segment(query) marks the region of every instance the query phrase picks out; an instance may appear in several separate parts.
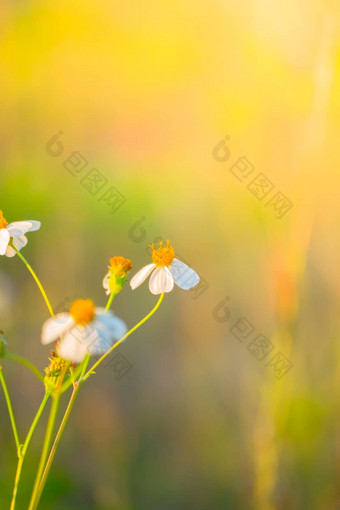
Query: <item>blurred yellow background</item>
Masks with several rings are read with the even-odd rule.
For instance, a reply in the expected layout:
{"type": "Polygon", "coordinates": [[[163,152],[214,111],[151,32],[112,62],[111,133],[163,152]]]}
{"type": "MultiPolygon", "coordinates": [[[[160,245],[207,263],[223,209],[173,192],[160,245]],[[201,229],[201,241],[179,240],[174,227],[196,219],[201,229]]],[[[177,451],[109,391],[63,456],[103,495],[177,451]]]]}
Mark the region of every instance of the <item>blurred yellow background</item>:
{"type": "MultiPolygon", "coordinates": [[[[241,509],[269,510],[294,509],[336,510],[340,503],[340,411],[339,236],[340,34],[338,2],[316,0],[276,2],[270,0],[126,2],[96,0],[45,2],[4,0],[0,6],[1,207],[7,220],[40,219],[42,230],[32,233],[23,252],[38,273],[54,306],[63,311],[76,298],[92,297],[100,307],[107,301],[101,283],[111,256],[120,255],[131,258],[135,271],[150,261],[147,245],[160,238],[169,238],[175,249],[205,280],[197,291],[174,290],[164,301],[157,315],[123,345],[120,352],[133,367],[123,378],[103,366],[81,392],[56,458],[40,509],[241,509]],[[280,219],[272,201],[280,191],[293,205],[280,219]],[[232,172],[240,158],[250,164],[251,174],[232,172]],[[264,197],[255,177],[263,173],[270,190],[264,197]],[[268,350],[262,355],[258,337],[263,334],[268,350]],[[88,162],[85,168],[72,165],[77,159],[88,162]],[[240,340],[234,332],[248,326],[240,340]]],[[[49,349],[40,345],[40,327],[49,314],[34,283],[18,258],[0,260],[0,325],[12,350],[45,368],[49,349]]],[[[9,361],[4,366],[23,437],[42,398],[42,388],[29,374],[9,361]]],[[[15,451],[2,393],[0,397],[0,508],[8,508],[15,469],[15,451]]],[[[156,303],[146,284],[133,292],[127,286],[114,302],[114,311],[133,327],[156,303]]],[[[42,440],[43,426],[36,433],[25,466],[18,508],[26,508],[42,440]]]]}

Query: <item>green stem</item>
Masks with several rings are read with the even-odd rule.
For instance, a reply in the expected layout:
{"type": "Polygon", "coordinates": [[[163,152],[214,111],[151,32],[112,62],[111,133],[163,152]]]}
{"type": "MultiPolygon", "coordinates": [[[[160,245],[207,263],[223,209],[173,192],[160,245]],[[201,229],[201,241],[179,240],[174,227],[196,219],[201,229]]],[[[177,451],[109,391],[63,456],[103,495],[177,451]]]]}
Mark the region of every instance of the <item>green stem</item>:
{"type": "MultiPolygon", "coordinates": [[[[74,405],[77,396],[81,385],[78,380],[73,386],[73,391],[64,415],[55,439],[44,470],[35,499],[32,506],[32,510],[36,510],[40,500],[47,478],[53,461],[60,441],[65,428],[74,405]]],[[[81,374],[79,380],[81,380],[85,372],[88,365],[90,359],[90,355],[87,355],[83,363],[81,374]]]]}
{"type": "Polygon", "coordinates": [[[135,326],[130,330],[117,342],[90,368],[81,381],[83,382],[88,379],[92,373],[112,351],[116,348],[129,336],[141,326],[156,312],[160,305],[164,297],[164,292],[160,297],[157,303],[150,313],[146,316],[135,326]]]}
{"type": "Polygon", "coordinates": [[[86,362],[87,356],[78,366],[72,375],[70,375],[66,381],[63,384],[61,388],[61,393],[63,393],[67,391],[70,386],[74,384],[78,377],[83,371],[84,363],[86,362]]]}
{"type": "Polygon", "coordinates": [[[59,394],[53,398],[47,426],[42,452],[36,476],[33,490],[30,502],[29,509],[30,510],[33,508],[33,503],[37,493],[40,481],[44,468],[51,442],[55,424],[59,408],[60,400],[61,395],[59,394]]]}
{"type": "Polygon", "coordinates": [[[36,510],[40,500],[47,478],[53,461],[60,441],[68,420],[72,410],[78,393],[81,385],[75,385],[69,402],[61,423],[60,427],[58,431],[54,442],[49,456],[43,473],[41,479],[39,486],[34,499],[32,503],[29,508],[29,510],[36,510]]]}
{"type": "Polygon", "coordinates": [[[24,444],[21,450],[17,467],[14,486],[12,499],[11,503],[10,510],[14,510],[15,508],[16,499],[18,488],[19,483],[22,470],[23,464],[27,450],[34,432],[37,425],[50,396],[47,392],[46,392],[43,400],[35,417],[31,426],[24,444]]]}
{"type": "MultiPolygon", "coordinates": [[[[164,292],[160,297],[156,305],[151,312],[127,333],[89,369],[89,371],[85,374],[90,357],[89,355],[85,358],[81,373],[78,381],[73,384],[73,391],[64,415],[55,439],[38,487],[34,489],[31,499],[30,505],[28,510],[36,510],[38,505],[53,461],[59,444],[72,410],[80,388],[87,378],[91,375],[93,371],[117,346],[135,331],[151,317],[158,309],[164,297],[164,292]]],[[[108,304],[114,299],[110,297],[108,303],[108,304]]]]}
{"type": "Polygon", "coordinates": [[[61,396],[61,389],[64,378],[70,364],[68,363],[61,374],[58,386],[54,394],[47,425],[43,446],[38,468],[35,480],[30,502],[29,506],[29,510],[33,508],[33,506],[38,490],[40,482],[44,469],[49,450],[51,445],[52,437],[54,430],[59,408],[61,396]]]}
{"type": "Polygon", "coordinates": [[[116,294],[112,292],[111,293],[108,300],[107,304],[105,308],[105,311],[108,311],[111,307],[113,300],[116,294]]]}
{"type": "Polygon", "coordinates": [[[11,243],[11,246],[24,263],[25,265],[32,275],[44,299],[48,309],[52,317],[54,316],[53,308],[52,307],[44,289],[39,279],[34,271],[28,262],[20,252],[20,251],[15,248],[11,243]]]}
{"type": "Polygon", "coordinates": [[[6,352],[6,358],[7,358],[14,361],[19,363],[25,366],[30,370],[37,376],[40,381],[44,382],[44,377],[40,371],[36,368],[34,364],[22,357],[12,353],[6,352]]]}
{"type": "Polygon", "coordinates": [[[10,397],[5,379],[3,374],[3,370],[1,364],[0,367],[0,379],[3,389],[7,405],[11,423],[17,449],[18,457],[20,456],[20,442],[19,438],[15,419],[12,405],[10,397]]]}

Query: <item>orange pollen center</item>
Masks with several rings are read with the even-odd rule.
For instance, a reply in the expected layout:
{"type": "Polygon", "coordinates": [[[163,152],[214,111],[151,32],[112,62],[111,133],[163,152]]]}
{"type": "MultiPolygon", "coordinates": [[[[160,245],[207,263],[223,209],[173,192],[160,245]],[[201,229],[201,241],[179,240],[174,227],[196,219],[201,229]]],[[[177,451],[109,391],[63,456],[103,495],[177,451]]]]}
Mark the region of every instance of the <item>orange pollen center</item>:
{"type": "Polygon", "coordinates": [[[132,264],[130,260],[129,259],[125,259],[124,257],[117,256],[112,258],[111,258],[109,262],[110,262],[109,271],[112,275],[116,275],[122,277],[127,275],[132,268],[132,264]]]}
{"type": "Polygon", "coordinates": [[[175,255],[174,251],[172,247],[169,243],[168,239],[165,247],[162,240],[159,244],[160,247],[157,249],[155,249],[154,244],[150,245],[153,251],[152,254],[152,260],[154,264],[156,264],[157,267],[170,266],[174,259],[175,255]]]}
{"type": "Polygon", "coordinates": [[[83,325],[87,324],[93,320],[95,316],[95,309],[94,302],[90,299],[85,300],[79,299],[72,303],[70,310],[70,314],[77,324],[83,325]]]}
{"type": "Polygon", "coordinates": [[[8,224],[8,223],[5,219],[3,215],[3,213],[0,209],[0,229],[6,228],[8,224]]]}

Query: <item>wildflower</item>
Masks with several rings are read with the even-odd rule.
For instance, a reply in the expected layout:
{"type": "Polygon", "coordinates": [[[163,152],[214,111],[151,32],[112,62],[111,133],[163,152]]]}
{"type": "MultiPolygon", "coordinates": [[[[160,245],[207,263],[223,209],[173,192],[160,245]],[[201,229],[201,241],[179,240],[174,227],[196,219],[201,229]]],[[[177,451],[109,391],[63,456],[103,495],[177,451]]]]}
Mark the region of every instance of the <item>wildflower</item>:
{"type": "Polygon", "coordinates": [[[103,280],[103,286],[106,291],[106,294],[109,295],[112,293],[116,294],[121,291],[123,287],[127,280],[127,274],[132,270],[132,264],[130,260],[119,256],[117,256],[110,259],[110,266],[108,266],[109,271],[105,276],[103,280]]]}
{"type": "Polygon", "coordinates": [[[39,229],[42,224],[38,221],[32,221],[34,220],[14,222],[9,224],[4,217],[2,212],[0,209],[0,255],[5,255],[8,257],[13,257],[16,253],[12,246],[10,246],[10,241],[16,249],[20,251],[28,242],[27,238],[24,234],[28,232],[35,231],[39,229]]]}
{"type": "Polygon", "coordinates": [[[95,308],[93,301],[89,299],[85,300],[79,299],[72,304],[69,313],[60,313],[45,322],[42,329],[41,342],[45,345],[57,340],[62,335],[61,339],[57,344],[56,349],[59,356],[62,358],[75,363],[81,363],[87,354],[95,356],[101,356],[113,346],[127,331],[125,323],[111,312],[107,311],[103,308],[95,308]]]}
{"type": "Polygon", "coordinates": [[[175,283],[184,290],[188,290],[198,284],[200,280],[199,275],[192,269],[184,263],[175,258],[175,253],[168,240],[165,247],[162,240],[159,244],[159,248],[155,248],[154,244],[150,245],[152,249],[152,263],[145,266],[131,279],[130,284],[133,290],[140,286],[151,273],[149,288],[152,294],[160,294],[170,292],[173,288],[175,283]]]}

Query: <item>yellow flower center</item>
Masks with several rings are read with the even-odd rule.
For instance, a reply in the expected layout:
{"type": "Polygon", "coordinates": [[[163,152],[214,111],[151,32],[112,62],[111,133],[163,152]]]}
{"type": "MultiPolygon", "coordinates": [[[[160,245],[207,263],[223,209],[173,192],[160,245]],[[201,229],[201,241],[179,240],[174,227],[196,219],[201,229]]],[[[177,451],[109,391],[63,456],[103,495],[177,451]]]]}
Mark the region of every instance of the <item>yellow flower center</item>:
{"type": "Polygon", "coordinates": [[[132,264],[130,260],[120,256],[116,256],[116,257],[111,258],[109,262],[110,262],[109,271],[112,275],[115,275],[121,277],[125,277],[129,272],[132,268],[132,264]]]}
{"type": "Polygon", "coordinates": [[[159,244],[160,247],[157,250],[154,246],[154,242],[150,247],[153,249],[152,256],[152,260],[154,264],[156,264],[157,267],[170,266],[174,259],[175,255],[174,250],[170,244],[168,239],[167,242],[166,246],[163,246],[163,242],[162,240],[159,244]]]}
{"type": "Polygon", "coordinates": [[[93,320],[95,316],[95,309],[94,302],[90,299],[85,300],[79,299],[72,303],[70,310],[70,314],[77,324],[83,325],[87,324],[93,320]]]}
{"type": "Polygon", "coordinates": [[[5,219],[3,215],[3,213],[0,209],[0,229],[6,228],[8,224],[8,223],[5,219]]]}

